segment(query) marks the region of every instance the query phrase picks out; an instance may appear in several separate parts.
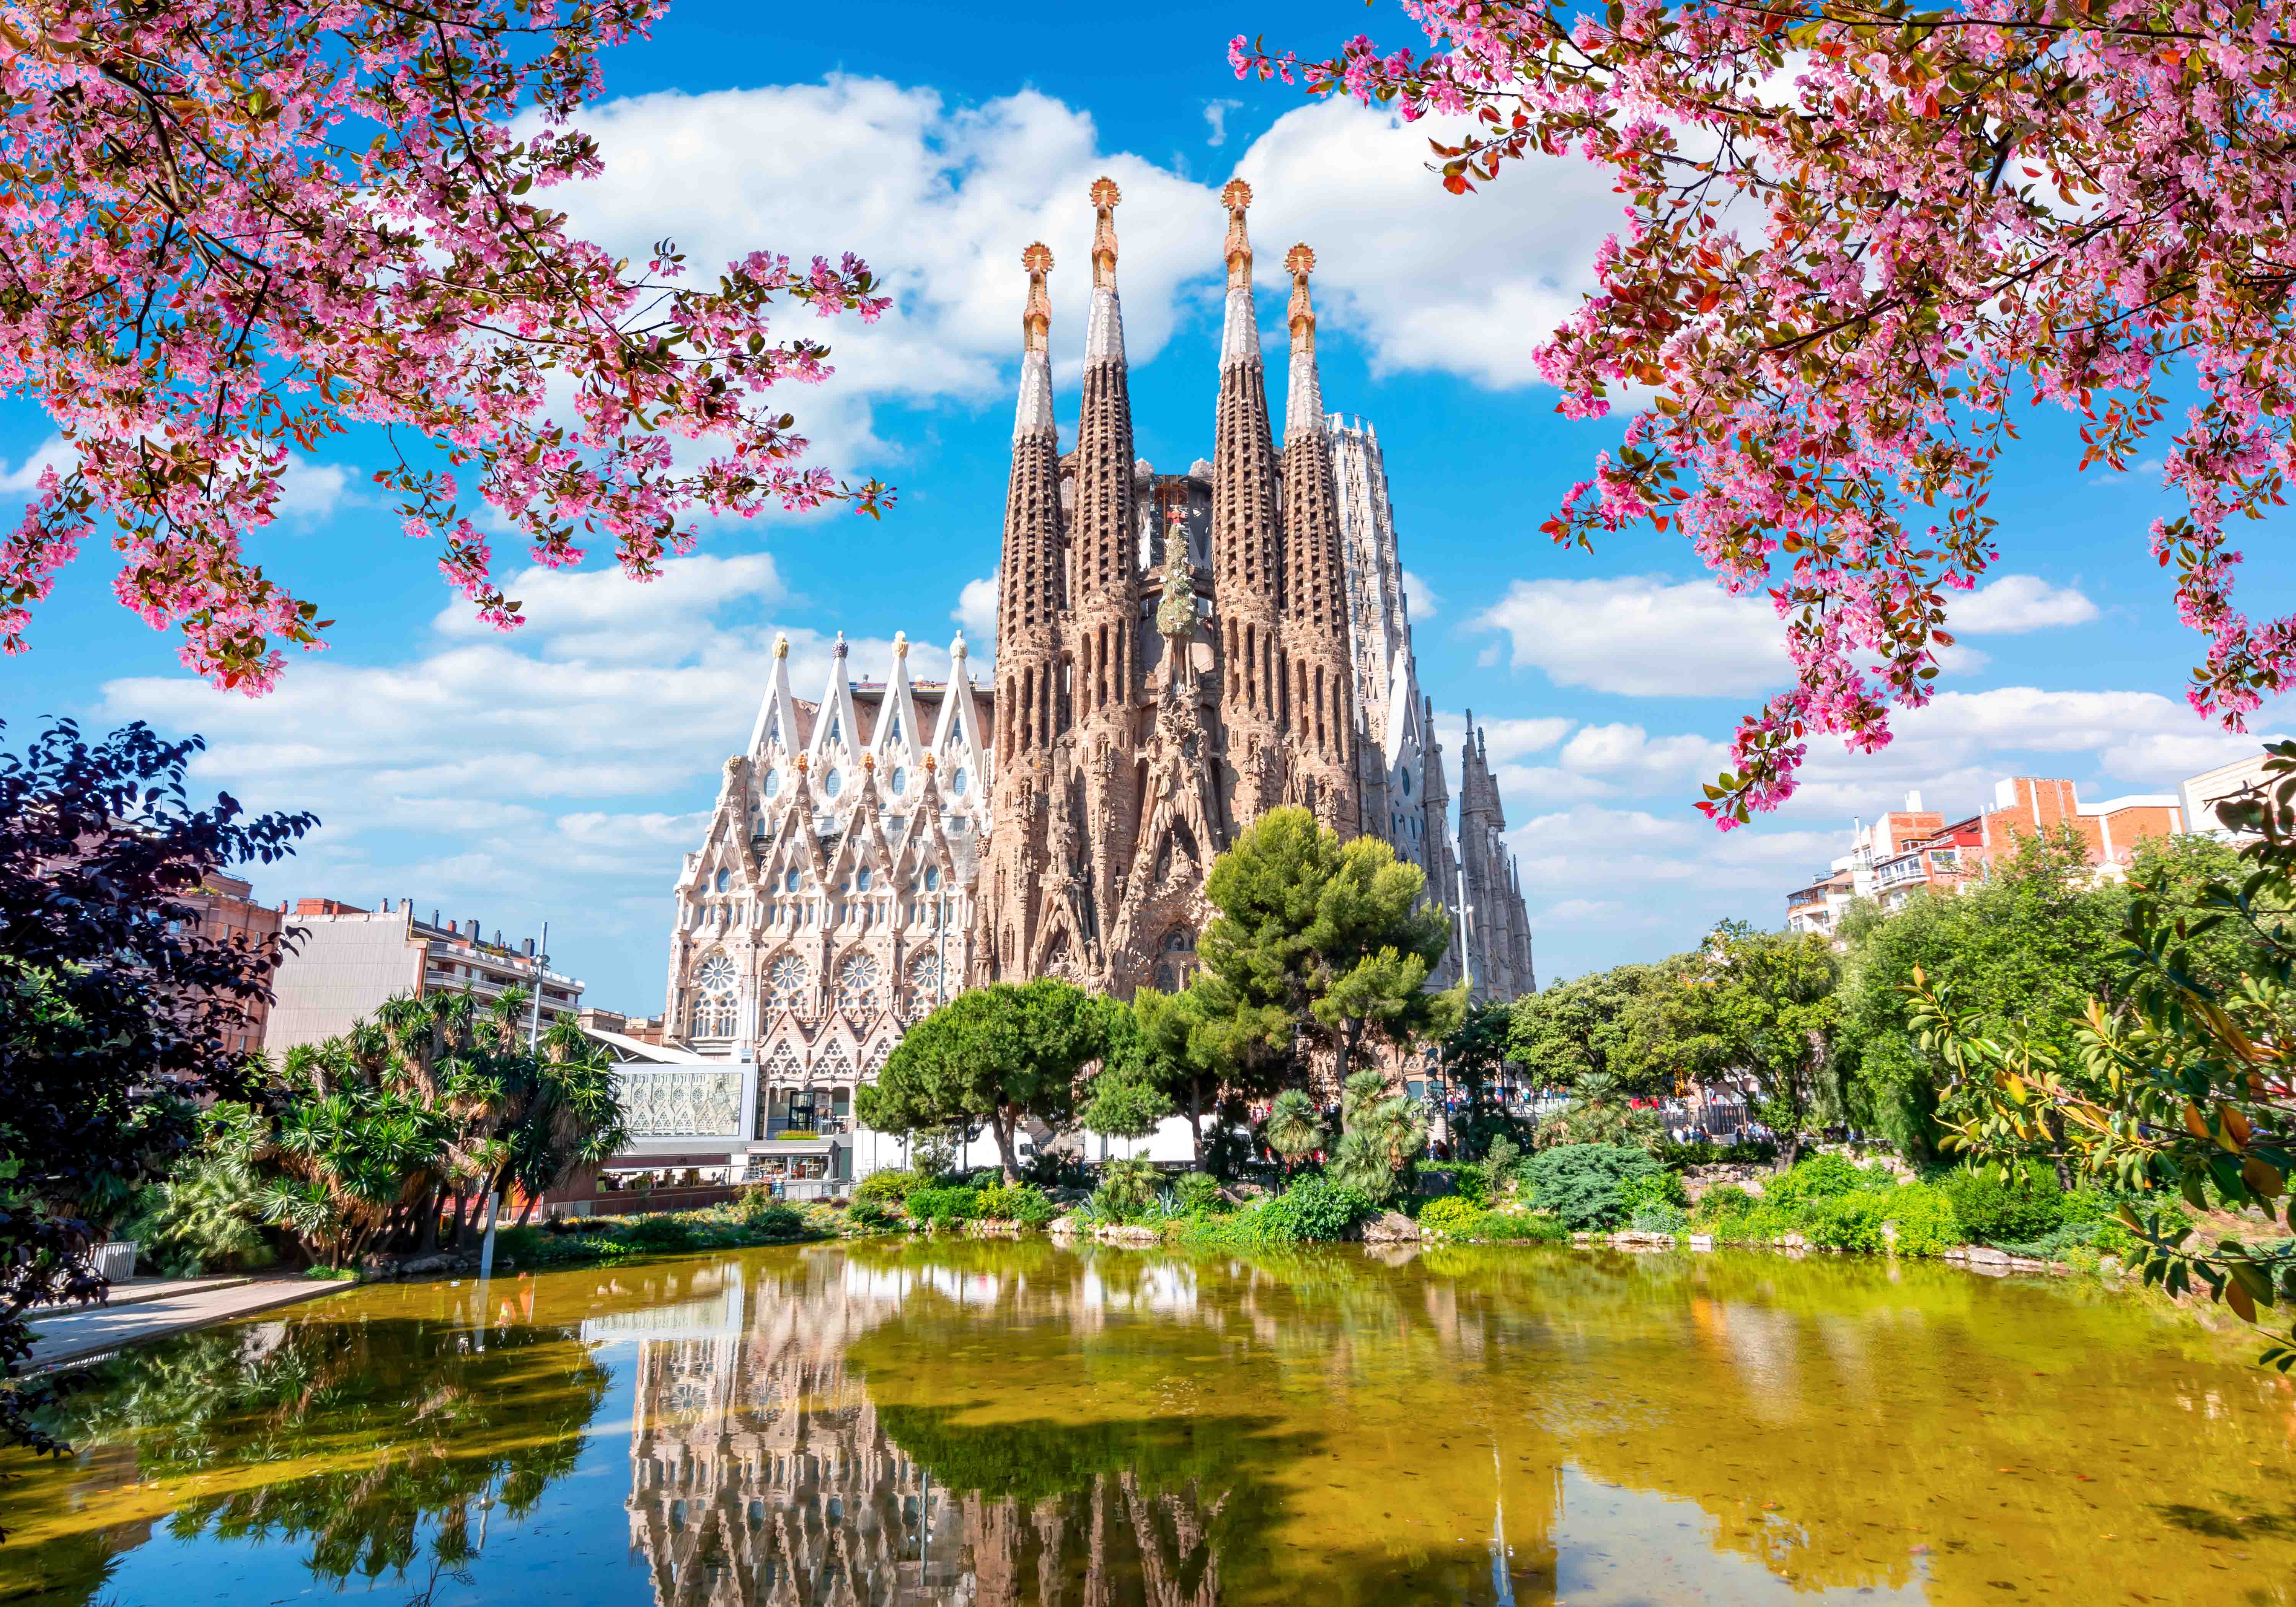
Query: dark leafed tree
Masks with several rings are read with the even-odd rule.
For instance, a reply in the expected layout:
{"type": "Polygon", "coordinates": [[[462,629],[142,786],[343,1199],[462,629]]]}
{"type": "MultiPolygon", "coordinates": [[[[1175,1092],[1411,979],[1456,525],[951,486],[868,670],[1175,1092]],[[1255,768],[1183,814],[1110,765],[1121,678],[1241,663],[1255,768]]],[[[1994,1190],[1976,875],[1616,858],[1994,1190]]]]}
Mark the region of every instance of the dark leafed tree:
{"type": "Polygon", "coordinates": [[[210,873],[239,863],[274,863],[316,821],[309,815],[249,816],[228,794],[194,808],[184,784],[187,765],[201,742],[167,742],[139,723],[91,744],[69,720],[45,728],[21,755],[0,752],[0,1440],[52,1453],[63,1448],[31,1420],[57,1386],[18,1377],[30,1342],[23,1313],[36,1302],[95,1300],[104,1287],[90,1262],[91,1218],[123,1205],[134,1185],[160,1175],[195,1136],[199,1103],[243,1094],[250,1079],[246,1056],[228,1047],[267,996],[276,946],[250,946],[201,928],[192,900],[210,873]]]}
{"type": "Polygon", "coordinates": [[[1449,942],[1449,922],[1440,911],[1419,907],[1424,874],[1375,838],[1342,841],[1304,808],[1285,807],[1262,816],[1214,863],[1206,893],[1219,913],[1198,946],[1204,969],[1189,987],[1205,1023],[1198,1039],[1208,1055],[1250,1070],[1271,1087],[1302,1083],[1315,1052],[1328,1052],[1342,1083],[1366,1044],[1383,1041],[1401,1050],[1455,1029],[1465,1009],[1465,986],[1434,993],[1425,984],[1449,942]]]}
{"type": "Polygon", "coordinates": [[[996,1140],[1006,1182],[1018,1182],[1017,1134],[1022,1122],[1033,1118],[1057,1130],[1074,1119],[1078,1074],[1086,1065],[1105,1054],[1109,1036],[1108,1004],[1069,983],[1051,978],[1021,984],[1001,983],[960,995],[914,1025],[891,1053],[874,1084],[864,1085],[856,1095],[857,1115],[877,1131],[912,1134],[986,1122],[996,1140]]]}

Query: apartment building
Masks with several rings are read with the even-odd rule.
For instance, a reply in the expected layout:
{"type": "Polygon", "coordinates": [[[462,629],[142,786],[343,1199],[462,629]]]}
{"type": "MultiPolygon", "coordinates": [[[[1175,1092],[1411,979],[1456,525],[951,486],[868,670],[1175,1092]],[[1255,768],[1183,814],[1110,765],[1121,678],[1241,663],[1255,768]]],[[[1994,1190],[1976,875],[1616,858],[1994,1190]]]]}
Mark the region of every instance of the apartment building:
{"type": "Polygon", "coordinates": [[[532,938],[506,944],[498,928],[488,940],[478,919],[449,922],[434,908],[427,920],[416,915],[411,898],[371,910],[328,898],[303,898],[279,915],[295,945],[276,972],[264,1047],[275,1056],[294,1046],[339,1036],[395,995],[468,991],[486,1002],[516,986],[538,997],[542,1025],[579,1009],[584,983],[548,969],[532,938]]]}
{"type": "Polygon", "coordinates": [[[1918,890],[1956,889],[1984,874],[1991,861],[2015,854],[2019,839],[2070,829],[2083,844],[2088,862],[2104,878],[2123,876],[2138,841],[2185,831],[2185,808],[2179,794],[2138,794],[2085,805],[2070,779],[2018,776],[1997,782],[1990,807],[1956,820],[1924,808],[1920,791],[1907,793],[1905,809],[1887,813],[1872,824],[1854,823],[1849,853],[1833,861],[1827,874],[1786,894],[1788,929],[1831,935],[1851,901],[1869,898],[1886,908],[1897,908],[1918,890]]]}

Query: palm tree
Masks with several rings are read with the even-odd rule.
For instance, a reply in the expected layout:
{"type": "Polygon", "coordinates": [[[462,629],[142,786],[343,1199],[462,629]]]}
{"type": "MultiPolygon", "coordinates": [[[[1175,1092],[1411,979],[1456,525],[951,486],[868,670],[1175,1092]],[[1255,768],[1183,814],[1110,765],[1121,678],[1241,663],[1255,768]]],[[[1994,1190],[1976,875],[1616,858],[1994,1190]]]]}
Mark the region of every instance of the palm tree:
{"type": "Polygon", "coordinates": [[[299,1094],[263,1152],[281,1173],[264,1192],[264,1214],[340,1261],[383,1241],[435,1246],[442,1212],[451,1214],[458,1237],[474,1203],[515,1184],[527,1197],[521,1222],[539,1195],[578,1167],[602,1160],[627,1140],[610,1062],[570,1021],[560,1021],[533,1052],[525,1044],[529,995],[512,988],[484,1005],[468,993],[393,997],[340,1037],[290,1053],[285,1080],[299,1094]]]}
{"type": "Polygon", "coordinates": [[[1297,1162],[1323,1145],[1326,1136],[1314,1104],[1308,1095],[1300,1089],[1286,1089],[1275,1096],[1263,1127],[1263,1140],[1283,1160],[1285,1183],[1297,1162]]]}
{"type": "Polygon", "coordinates": [[[1382,1205],[1393,1198],[1400,1174],[1426,1147],[1429,1123],[1419,1103],[1401,1095],[1389,1095],[1382,1073],[1369,1070],[1350,1075],[1343,1087],[1342,1116],[1344,1130],[1332,1171],[1336,1180],[1358,1188],[1382,1205]]]}

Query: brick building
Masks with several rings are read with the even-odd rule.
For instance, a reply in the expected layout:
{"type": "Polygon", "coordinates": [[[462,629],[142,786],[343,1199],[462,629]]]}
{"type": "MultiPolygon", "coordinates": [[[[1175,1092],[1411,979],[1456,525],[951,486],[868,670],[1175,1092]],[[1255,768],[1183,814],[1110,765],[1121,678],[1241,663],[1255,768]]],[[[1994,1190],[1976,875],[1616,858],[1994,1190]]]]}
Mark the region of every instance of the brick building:
{"type": "Polygon", "coordinates": [[[1833,861],[1827,874],[1786,894],[1788,927],[1792,931],[1832,933],[1852,899],[1871,898],[1886,908],[1897,908],[1919,890],[1953,890],[1985,874],[1991,862],[2014,855],[2020,839],[2070,829],[2076,833],[2097,874],[2110,879],[2124,875],[2138,841],[2185,832],[2184,804],[2177,794],[2130,795],[2087,805],[2080,801],[2076,783],[2064,778],[2005,777],[1997,783],[1990,807],[1959,819],[1924,808],[1920,792],[1908,793],[1905,808],[1853,825],[1849,853],[1833,861]]]}
{"type": "MultiPolygon", "coordinates": [[[[199,890],[183,900],[198,911],[197,922],[201,932],[246,947],[258,948],[277,942],[284,917],[280,910],[253,900],[251,884],[242,879],[211,872],[199,890]]],[[[270,1007],[258,998],[245,1002],[248,1021],[242,1031],[231,1035],[226,1046],[234,1051],[251,1052],[263,1046],[270,1007]]]]}

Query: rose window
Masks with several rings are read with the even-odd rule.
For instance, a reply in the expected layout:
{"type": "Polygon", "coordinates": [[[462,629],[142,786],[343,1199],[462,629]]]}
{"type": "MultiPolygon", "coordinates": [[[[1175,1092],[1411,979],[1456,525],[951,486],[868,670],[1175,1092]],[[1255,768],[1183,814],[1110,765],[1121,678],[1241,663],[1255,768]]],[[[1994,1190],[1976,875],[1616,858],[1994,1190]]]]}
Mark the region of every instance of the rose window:
{"type": "Polygon", "coordinates": [[[763,1003],[767,1008],[799,1008],[808,982],[808,972],[804,962],[795,955],[784,955],[772,962],[766,974],[763,1003]]]}
{"type": "Polygon", "coordinates": [[[700,996],[694,1006],[692,1030],[695,1036],[706,1037],[731,1037],[734,1029],[736,970],[732,961],[721,953],[706,958],[695,971],[695,983],[700,996]]]}
{"type": "Polygon", "coordinates": [[[858,1013],[873,1012],[881,1006],[881,971],[877,961],[869,955],[855,955],[847,959],[839,969],[837,992],[839,1008],[849,1013],[858,1013]]]}

